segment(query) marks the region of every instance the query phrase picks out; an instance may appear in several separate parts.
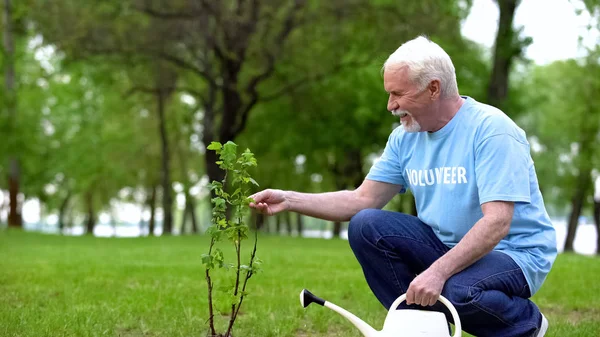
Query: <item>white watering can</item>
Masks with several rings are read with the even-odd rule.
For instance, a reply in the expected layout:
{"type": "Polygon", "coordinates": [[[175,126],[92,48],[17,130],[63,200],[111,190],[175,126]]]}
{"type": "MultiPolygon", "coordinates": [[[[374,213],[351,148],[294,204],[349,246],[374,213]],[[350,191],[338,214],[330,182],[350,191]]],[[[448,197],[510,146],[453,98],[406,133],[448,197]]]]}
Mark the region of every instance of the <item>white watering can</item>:
{"type": "MultiPolygon", "coordinates": [[[[305,309],[310,303],[315,303],[330,308],[343,316],[356,326],[365,337],[449,337],[448,325],[444,314],[440,312],[410,309],[396,310],[399,305],[406,299],[406,294],[403,294],[394,301],[390,308],[381,331],[376,330],[355,315],[340,307],[330,302],[324,300],[304,289],[300,294],[300,302],[305,309]]],[[[455,325],[455,332],[453,337],[461,337],[461,323],[457,312],[453,305],[447,299],[440,295],[439,300],[451,311],[455,325]]]]}

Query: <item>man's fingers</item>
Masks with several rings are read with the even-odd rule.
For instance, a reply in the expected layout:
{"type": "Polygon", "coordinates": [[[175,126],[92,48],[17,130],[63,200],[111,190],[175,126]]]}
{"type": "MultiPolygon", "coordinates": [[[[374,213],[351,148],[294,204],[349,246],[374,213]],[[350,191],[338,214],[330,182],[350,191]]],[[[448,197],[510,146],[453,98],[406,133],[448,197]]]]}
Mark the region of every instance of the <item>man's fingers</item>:
{"type": "Polygon", "coordinates": [[[260,203],[251,203],[250,206],[254,208],[259,213],[268,215],[272,215],[272,213],[269,208],[268,204],[258,202],[260,203]]]}
{"type": "Polygon", "coordinates": [[[409,304],[409,305],[414,303],[414,290],[413,292],[410,286],[409,287],[408,291],[407,289],[406,303],[409,304]]]}
{"type": "Polygon", "coordinates": [[[261,197],[261,193],[257,193],[249,197],[252,199],[253,199],[255,203],[256,203],[260,202],[262,198],[261,197]]]}

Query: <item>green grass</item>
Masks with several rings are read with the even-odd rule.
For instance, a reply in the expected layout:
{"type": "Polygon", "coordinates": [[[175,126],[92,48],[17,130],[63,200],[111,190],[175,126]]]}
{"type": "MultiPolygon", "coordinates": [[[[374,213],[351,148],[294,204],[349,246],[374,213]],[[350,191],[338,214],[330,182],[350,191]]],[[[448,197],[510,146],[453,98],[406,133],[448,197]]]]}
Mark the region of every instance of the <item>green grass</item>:
{"type": "MultiPolygon", "coordinates": [[[[0,336],[206,336],[207,300],[201,254],[205,253],[208,241],[206,237],[121,238],[65,237],[10,231],[0,231],[0,336]]],[[[353,326],[332,311],[318,307],[301,308],[297,294],[306,287],[318,295],[351,311],[379,330],[387,313],[372,295],[346,241],[263,236],[259,240],[259,256],[264,262],[264,272],[251,279],[249,287],[251,294],[245,302],[234,332],[235,337],[261,336],[360,336],[353,326]]],[[[534,298],[551,321],[551,327],[547,336],[600,336],[600,258],[571,255],[560,255],[550,276],[543,288],[534,298]]],[[[225,316],[220,314],[219,321],[225,323],[225,316]]],[[[225,312],[228,306],[221,305],[220,309],[225,312]]]]}

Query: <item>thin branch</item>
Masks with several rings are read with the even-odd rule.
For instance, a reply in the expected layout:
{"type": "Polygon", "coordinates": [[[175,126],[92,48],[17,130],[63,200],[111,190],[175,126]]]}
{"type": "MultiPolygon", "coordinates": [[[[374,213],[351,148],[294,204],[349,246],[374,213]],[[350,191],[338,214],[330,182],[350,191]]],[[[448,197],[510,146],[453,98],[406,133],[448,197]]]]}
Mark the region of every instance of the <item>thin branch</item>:
{"type": "Polygon", "coordinates": [[[275,92],[265,96],[259,98],[260,102],[265,102],[273,100],[278,98],[287,93],[293,92],[299,89],[305,84],[309,83],[313,83],[321,81],[326,78],[342,71],[351,67],[361,67],[369,64],[371,60],[367,61],[362,61],[364,62],[356,61],[338,65],[326,72],[315,75],[310,76],[306,76],[301,79],[285,85],[275,92]]]}
{"type": "MultiPolygon", "coordinates": [[[[234,320],[235,320],[238,314],[242,304],[245,297],[245,292],[248,280],[252,277],[253,273],[253,267],[256,254],[258,237],[258,230],[255,230],[255,240],[253,250],[251,254],[250,262],[249,265],[249,269],[247,272],[242,288],[242,293],[237,309],[235,313],[234,320]]],[[[257,224],[255,222],[255,228],[257,228],[257,224]]]]}
{"type": "MultiPolygon", "coordinates": [[[[210,274],[210,269],[206,267],[205,272],[205,278],[207,282],[208,288],[208,295],[209,317],[209,325],[212,336],[216,336],[216,332],[214,322],[213,299],[213,285],[210,274]]],[[[209,255],[211,255],[213,247],[215,243],[215,240],[213,236],[209,248],[209,255]]]]}
{"type": "Polygon", "coordinates": [[[194,3],[196,4],[200,4],[200,8],[204,11],[196,11],[192,10],[185,12],[162,12],[155,9],[150,5],[149,1],[145,1],[146,5],[147,6],[141,7],[134,6],[134,9],[149,15],[155,18],[168,20],[172,19],[177,20],[191,20],[196,19],[202,16],[218,14],[217,13],[216,9],[213,7],[212,0],[204,0],[194,3]]]}
{"type": "MultiPolygon", "coordinates": [[[[186,93],[190,94],[200,101],[204,105],[206,101],[204,97],[202,92],[196,90],[188,87],[176,86],[169,86],[162,89],[168,92],[175,92],[186,93]]],[[[144,93],[155,94],[159,92],[159,88],[151,87],[135,86],[125,92],[122,97],[125,99],[130,97],[134,94],[140,92],[144,93]]]]}
{"type": "Polygon", "coordinates": [[[204,105],[205,100],[204,95],[203,93],[195,89],[188,87],[176,86],[178,87],[173,88],[174,91],[188,93],[190,94],[201,101],[204,105]]]}
{"type": "MultiPolygon", "coordinates": [[[[237,296],[239,291],[240,281],[241,259],[241,243],[242,239],[240,237],[240,229],[237,232],[237,241],[235,244],[236,253],[237,257],[237,261],[236,278],[234,290],[234,296],[237,296]]],[[[241,303],[237,305],[237,311],[236,308],[236,303],[232,304],[232,309],[230,321],[225,336],[230,336],[236,317],[241,305],[241,303]]],[[[238,217],[238,221],[242,221],[238,217]]]]}
{"type": "Polygon", "coordinates": [[[123,98],[128,98],[134,94],[138,92],[148,93],[155,94],[159,91],[158,90],[157,88],[153,88],[140,86],[134,86],[126,92],[125,93],[123,96],[123,98]]]}
{"type": "Polygon", "coordinates": [[[241,116],[240,121],[233,129],[233,134],[237,134],[241,133],[244,129],[247,123],[249,113],[254,106],[255,106],[259,99],[258,93],[254,92],[251,94],[251,98],[244,108],[240,113],[241,116]]]}
{"type": "MultiPolygon", "coordinates": [[[[250,13],[246,20],[237,25],[237,30],[232,37],[233,46],[231,44],[230,49],[237,51],[238,63],[243,64],[249,44],[252,40],[251,36],[255,33],[259,20],[259,15],[262,3],[256,0],[252,0],[250,7],[250,13]]],[[[240,18],[242,13],[237,13],[240,18]]]]}
{"type": "Polygon", "coordinates": [[[267,66],[263,71],[250,80],[246,88],[247,93],[255,91],[258,84],[271,76],[275,68],[275,59],[276,61],[275,53],[279,52],[283,44],[296,25],[295,14],[300,11],[305,4],[307,0],[295,0],[294,5],[288,14],[284,22],[283,27],[279,33],[275,38],[275,46],[273,52],[267,52],[267,66]]]}
{"type": "Polygon", "coordinates": [[[264,70],[249,81],[246,87],[246,92],[250,94],[250,100],[246,105],[243,111],[240,112],[241,117],[237,125],[232,128],[237,133],[241,132],[245,127],[248,117],[250,111],[259,100],[259,96],[257,88],[258,84],[270,77],[273,73],[275,69],[276,58],[275,54],[279,52],[283,44],[296,25],[295,15],[300,11],[305,4],[307,0],[295,0],[294,6],[290,10],[284,22],[283,27],[275,39],[275,46],[271,52],[267,51],[266,57],[267,59],[267,64],[264,70]]]}
{"type": "Polygon", "coordinates": [[[192,71],[206,80],[210,85],[218,87],[218,86],[215,80],[209,73],[202,69],[188,62],[170,54],[166,52],[158,52],[157,55],[163,59],[170,62],[183,69],[186,69],[192,71]]]}
{"type": "Polygon", "coordinates": [[[205,13],[193,12],[170,12],[172,13],[161,12],[151,8],[134,7],[134,9],[138,11],[149,15],[154,18],[166,20],[172,20],[170,19],[179,20],[193,20],[198,18],[205,13]]]}

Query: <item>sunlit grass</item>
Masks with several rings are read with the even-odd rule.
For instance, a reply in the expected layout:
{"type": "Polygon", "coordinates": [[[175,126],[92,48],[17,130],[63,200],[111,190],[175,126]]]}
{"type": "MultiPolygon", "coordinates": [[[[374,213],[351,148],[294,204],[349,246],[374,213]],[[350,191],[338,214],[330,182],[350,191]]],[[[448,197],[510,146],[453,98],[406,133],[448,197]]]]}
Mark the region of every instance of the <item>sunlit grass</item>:
{"type": "MultiPolygon", "coordinates": [[[[200,262],[209,240],[203,236],[124,239],[52,236],[3,230],[0,234],[0,336],[206,336],[207,300],[203,268],[200,262]]],[[[249,289],[251,294],[244,303],[234,336],[361,336],[344,318],[327,309],[318,307],[301,308],[297,294],[305,287],[320,296],[348,309],[380,330],[387,313],[372,295],[346,241],[266,236],[260,236],[258,256],[264,261],[264,272],[251,279],[249,289]]],[[[555,268],[543,288],[534,298],[551,321],[551,327],[547,336],[600,336],[600,258],[560,254],[555,268]]],[[[224,325],[228,306],[222,303],[218,320],[224,325]]],[[[233,262],[231,253],[225,257],[233,262]]]]}

